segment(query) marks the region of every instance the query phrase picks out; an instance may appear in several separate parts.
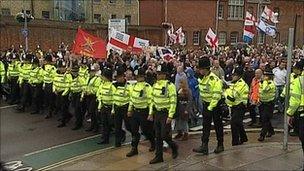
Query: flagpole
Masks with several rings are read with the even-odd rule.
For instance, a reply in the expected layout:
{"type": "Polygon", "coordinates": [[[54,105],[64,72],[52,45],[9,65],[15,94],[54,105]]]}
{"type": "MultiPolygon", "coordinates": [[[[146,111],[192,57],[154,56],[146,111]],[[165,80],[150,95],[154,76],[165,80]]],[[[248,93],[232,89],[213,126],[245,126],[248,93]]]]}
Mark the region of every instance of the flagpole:
{"type": "MultiPolygon", "coordinates": [[[[167,7],[168,3],[168,2],[169,1],[165,0],[165,23],[167,23],[168,18],[167,14],[168,15],[167,7]]],[[[165,32],[165,46],[166,48],[168,41],[167,43],[168,39],[168,35],[166,33],[166,29],[165,32]]]]}
{"type": "Polygon", "coordinates": [[[217,0],[216,13],[216,35],[218,35],[218,31],[219,19],[218,12],[219,14],[219,6],[220,0],[217,0]]]}

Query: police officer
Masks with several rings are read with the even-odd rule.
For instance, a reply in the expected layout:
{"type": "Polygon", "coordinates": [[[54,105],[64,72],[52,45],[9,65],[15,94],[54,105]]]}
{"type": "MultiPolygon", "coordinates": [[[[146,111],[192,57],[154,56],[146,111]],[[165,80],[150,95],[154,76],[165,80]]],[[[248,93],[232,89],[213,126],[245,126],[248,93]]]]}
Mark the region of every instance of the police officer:
{"type": "Polygon", "coordinates": [[[259,110],[260,114],[262,123],[262,127],[258,141],[264,141],[265,137],[265,136],[270,137],[275,134],[274,129],[272,126],[271,121],[272,116],[273,116],[276,87],[273,81],[273,74],[271,69],[270,68],[266,68],[264,72],[264,74],[263,81],[260,82],[259,89],[259,94],[261,105],[260,103],[259,110]]]}
{"type": "Polygon", "coordinates": [[[127,116],[129,102],[130,90],[131,86],[130,84],[126,82],[125,75],[125,68],[121,66],[119,66],[116,70],[116,82],[114,83],[115,89],[113,93],[113,107],[112,112],[114,115],[115,136],[115,147],[120,147],[122,142],[124,141],[126,137],[126,133],[122,128],[122,121],[124,121],[125,126],[128,131],[131,132],[131,128],[130,124],[129,119],[127,116]]]}
{"type": "Polygon", "coordinates": [[[18,59],[16,54],[14,53],[7,53],[7,55],[9,59],[11,62],[8,67],[7,76],[10,85],[11,93],[10,100],[10,104],[15,104],[19,102],[20,98],[20,88],[18,84],[19,73],[21,65],[21,63],[19,59],[18,59]]]}
{"type": "Polygon", "coordinates": [[[39,65],[39,60],[36,56],[32,59],[33,69],[30,73],[30,77],[29,82],[32,87],[32,92],[33,96],[32,96],[34,108],[31,114],[38,114],[43,108],[43,88],[42,90],[43,84],[43,79],[44,75],[43,70],[39,65]]]}
{"type": "Polygon", "coordinates": [[[202,146],[199,147],[192,150],[197,153],[201,153],[204,155],[208,155],[209,151],[208,149],[208,145],[212,120],[213,120],[217,139],[218,143],[214,153],[219,153],[224,151],[223,141],[224,141],[223,135],[223,131],[222,116],[220,115],[218,102],[220,101],[222,94],[223,89],[222,81],[214,74],[210,70],[210,65],[211,67],[210,60],[206,57],[204,57],[199,60],[198,70],[199,68],[199,77],[198,81],[199,81],[200,96],[203,103],[203,125],[202,146]]]}
{"type": "Polygon", "coordinates": [[[78,74],[80,77],[87,78],[89,77],[89,69],[87,65],[88,65],[88,59],[85,57],[83,57],[80,65],[78,74]]]}
{"type": "Polygon", "coordinates": [[[20,74],[18,80],[19,84],[21,88],[21,92],[22,94],[21,99],[21,103],[17,109],[18,111],[22,112],[26,111],[25,110],[26,105],[30,102],[31,92],[31,87],[29,83],[30,74],[33,68],[31,61],[34,57],[34,55],[30,54],[26,54],[26,56],[20,69],[20,74]]]}
{"type": "Polygon", "coordinates": [[[107,67],[106,66],[103,70],[102,74],[103,76],[104,82],[100,85],[96,95],[98,102],[98,111],[99,111],[101,115],[102,127],[102,140],[97,144],[109,144],[109,140],[111,125],[111,117],[113,101],[113,92],[115,92],[115,87],[112,82],[112,79],[113,73],[111,69],[107,67]]]}
{"type": "MultiPolygon", "coordinates": [[[[290,88],[290,93],[289,106],[287,112],[288,118],[288,122],[290,126],[295,125],[293,124],[298,124],[298,131],[299,131],[298,135],[302,145],[303,154],[304,152],[304,90],[303,92],[304,86],[304,76],[302,75],[298,75],[293,81],[290,88]],[[297,116],[298,116],[298,121],[297,123],[293,123],[294,121],[294,117],[297,116]]],[[[300,63],[296,64],[300,69],[301,70],[303,70],[303,61],[302,63],[298,62],[300,63]]]]}
{"type": "Polygon", "coordinates": [[[163,162],[163,140],[169,145],[172,150],[172,157],[173,159],[177,158],[178,154],[178,147],[174,141],[172,140],[172,136],[171,123],[175,113],[176,109],[177,100],[176,91],[175,85],[167,80],[166,78],[169,71],[167,64],[163,63],[163,64],[159,65],[157,69],[157,82],[153,85],[152,94],[152,98],[151,103],[149,107],[149,113],[148,120],[153,121],[154,119],[154,125],[156,141],[156,154],[155,158],[150,161],[150,164],[154,164],[156,163],[163,162]]]}
{"type": "Polygon", "coordinates": [[[151,102],[152,94],[152,88],[149,84],[145,82],[145,72],[146,70],[142,67],[141,67],[137,70],[137,74],[136,78],[137,82],[134,86],[133,85],[130,91],[130,101],[128,111],[128,115],[131,119],[130,120],[132,136],[132,142],[131,144],[132,148],[130,152],[126,154],[127,158],[138,154],[138,145],[140,138],[139,130],[139,126],[140,126],[143,133],[151,143],[151,147],[150,147],[149,151],[154,151],[155,149],[155,139],[153,129],[153,122],[147,120],[149,112],[149,106],[151,102]]]}
{"type": "Polygon", "coordinates": [[[51,54],[46,54],[45,59],[44,58],[45,63],[43,67],[43,79],[44,81],[43,86],[44,92],[45,108],[47,109],[46,113],[47,113],[45,117],[46,119],[51,118],[55,109],[55,99],[56,97],[53,91],[53,79],[56,74],[57,70],[52,61],[52,57],[51,54]]]}
{"type": "Polygon", "coordinates": [[[243,144],[243,143],[248,141],[246,133],[243,124],[243,120],[246,110],[247,101],[248,97],[249,89],[248,85],[246,83],[241,77],[242,76],[244,71],[242,67],[238,67],[236,68],[235,68],[232,74],[232,85],[230,85],[228,89],[225,91],[224,95],[226,99],[225,101],[227,105],[231,108],[231,122],[232,142],[232,146],[243,144]]]}
{"type": "Polygon", "coordinates": [[[53,82],[53,92],[55,93],[56,97],[56,111],[60,112],[61,116],[61,124],[57,126],[58,128],[65,127],[67,122],[70,120],[71,116],[68,111],[69,104],[69,100],[68,95],[70,90],[70,86],[72,81],[72,76],[70,73],[66,72],[66,68],[65,64],[63,60],[59,60],[58,63],[58,70],[54,77],[53,82]]]}
{"type": "Polygon", "coordinates": [[[100,70],[100,68],[98,64],[96,65],[92,65],[90,69],[89,76],[90,77],[86,79],[86,83],[87,82],[84,90],[81,95],[81,100],[83,108],[84,108],[83,111],[84,114],[87,110],[89,116],[91,117],[91,126],[85,131],[92,131],[94,130],[97,134],[98,130],[97,103],[96,94],[100,85],[102,84],[102,80],[99,73],[98,75],[98,73],[100,70]]]}

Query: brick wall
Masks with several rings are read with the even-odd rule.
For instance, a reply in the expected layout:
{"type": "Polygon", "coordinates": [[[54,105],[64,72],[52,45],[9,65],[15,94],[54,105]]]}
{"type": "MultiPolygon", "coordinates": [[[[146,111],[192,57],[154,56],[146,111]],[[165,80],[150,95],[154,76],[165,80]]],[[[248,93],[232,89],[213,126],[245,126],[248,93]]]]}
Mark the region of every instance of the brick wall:
{"type": "MultiPolygon", "coordinates": [[[[107,40],[107,25],[95,24],[82,23],[57,21],[34,19],[29,25],[29,48],[34,49],[38,43],[41,45],[43,49],[51,48],[56,50],[61,41],[67,44],[71,44],[73,42],[78,26],[106,40],[107,40]]],[[[6,17],[2,16],[0,19],[0,51],[9,47],[13,44],[17,47],[20,43],[24,45],[24,38],[21,33],[21,28],[23,28],[23,24],[17,23],[13,17],[6,17]]],[[[141,38],[150,40],[152,45],[161,45],[163,39],[161,30],[159,27],[147,26],[129,26],[128,32],[133,35],[141,38]]]]}

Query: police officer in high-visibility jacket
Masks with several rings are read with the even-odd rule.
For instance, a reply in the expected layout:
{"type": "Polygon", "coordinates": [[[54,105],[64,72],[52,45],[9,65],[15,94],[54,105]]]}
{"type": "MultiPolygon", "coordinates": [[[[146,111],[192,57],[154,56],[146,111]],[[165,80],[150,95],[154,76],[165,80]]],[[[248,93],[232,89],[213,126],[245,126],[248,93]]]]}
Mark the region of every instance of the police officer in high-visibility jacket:
{"type": "Polygon", "coordinates": [[[83,57],[81,62],[80,65],[78,75],[83,78],[88,78],[89,76],[89,69],[87,65],[88,65],[88,59],[85,57],[83,57]]]}
{"type": "Polygon", "coordinates": [[[0,62],[0,84],[3,84],[5,82],[6,76],[6,71],[5,66],[2,60],[0,62]]]}
{"type": "MultiPolygon", "coordinates": [[[[303,92],[304,86],[304,75],[298,75],[293,81],[291,85],[290,86],[290,96],[288,110],[287,108],[288,122],[289,126],[294,127],[295,127],[295,124],[297,124],[298,130],[298,135],[302,145],[303,154],[304,152],[304,90],[303,92]],[[294,123],[294,119],[296,115],[298,118],[298,122],[294,123]]],[[[299,69],[299,70],[303,71],[304,64],[303,61],[299,61],[297,65],[299,69]]]]}
{"type": "Polygon", "coordinates": [[[17,109],[18,111],[23,112],[25,111],[26,103],[27,105],[30,101],[31,93],[31,87],[29,83],[30,74],[33,68],[31,61],[34,57],[34,55],[30,54],[26,54],[26,56],[20,69],[20,74],[18,80],[19,84],[21,88],[21,92],[22,94],[21,98],[21,102],[17,109]]]}
{"type": "Polygon", "coordinates": [[[154,120],[154,125],[156,141],[156,154],[155,158],[150,161],[150,164],[154,164],[156,163],[163,162],[163,140],[169,145],[172,150],[172,157],[173,159],[177,158],[178,154],[178,147],[172,139],[172,132],[171,123],[173,118],[176,111],[177,98],[175,85],[167,80],[167,73],[169,73],[169,69],[166,63],[162,63],[164,64],[159,65],[157,69],[157,82],[153,85],[152,94],[152,98],[151,103],[149,107],[149,113],[148,120],[154,120]]]}
{"type": "Polygon", "coordinates": [[[50,54],[46,54],[45,58],[44,56],[44,61],[45,63],[43,67],[43,78],[44,82],[43,84],[44,94],[44,98],[46,111],[47,113],[45,117],[46,119],[51,118],[55,109],[55,101],[56,97],[52,89],[53,85],[53,79],[56,74],[57,70],[57,69],[52,61],[52,57],[50,54]]]}
{"type": "Polygon", "coordinates": [[[143,133],[150,142],[151,144],[149,151],[154,151],[155,149],[155,139],[153,129],[153,122],[147,120],[149,112],[149,105],[151,104],[152,96],[152,89],[151,85],[145,82],[145,72],[146,70],[142,67],[141,67],[137,70],[137,74],[136,79],[137,81],[134,86],[131,87],[130,94],[130,101],[128,111],[128,115],[131,119],[130,120],[132,136],[132,142],[131,144],[132,148],[130,152],[126,154],[127,158],[138,154],[138,144],[140,139],[139,126],[140,126],[143,133]]]}
{"type": "Polygon", "coordinates": [[[112,114],[114,114],[115,137],[115,147],[120,147],[122,142],[125,141],[126,136],[126,132],[122,129],[122,123],[124,120],[124,124],[126,128],[129,132],[131,132],[131,128],[128,116],[127,115],[129,103],[129,99],[131,86],[127,81],[126,83],[125,74],[125,70],[123,66],[119,66],[116,70],[116,82],[114,83],[115,89],[113,93],[113,105],[112,114]]]}
{"type": "Polygon", "coordinates": [[[238,67],[234,69],[232,79],[232,83],[229,87],[224,93],[225,99],[226,104],[231,108],[231,124],[232,142],[232,146],[239,145],[243,144],[243,143],[248,141],[246,133],[243,124],[243,119],[246,111],[246,107],[248,99],[249,88],[245,81],[241,78],[244,72],[243,68],[242,67],[238,67]]]}
{"type": "Polygon", "coordinates": [[[259,94],[261,105],[260,103],[259,110],[260,114],[262,123],[262,127],[258,141],[264,141],[265,137],[270,137],[275,134],[274,129],[272,126],[271,121],[273,115],[274,107],[274,101],[275,97],[276,87],[273,81],[273,74],[271,69],[270,68],[266,68],[264,72],[263,80],[260,83],[259,88],[259,94]]]}
{"type": "Polygon", "coordinates": [[[8,56],[11,61],[11,63],[9,63],[7,74],[8,81],[10,85],[11,93],[10,100],[10,104],[15,104],[19,102],[20,98],[20,88],[18,84],[18,80],[21,64],[20,60],[18,59],[16,54],[12,53],[9,53],[8,56]]]}
{"type": "Polygon", "coordinates": [[[111,121],[111,116],[113,101],[113,92],[115,92],[115,87],[112,82],[113,73],[111,69],[107,67],[105,67],[102,73],[104,81],[99,87],[98,91],[97,91],[96,95],[98,102],[98,111],[99,111],[101,115],[102,127],[102,138],[101,142],[98,142],[98,144],[109,144],[109,140],[111,125],[112,119],[111,121]]]}
{"type": "Polygon", "coordinates": [[[81,103],[81,95],[85,88],[87,83],[87,77],[83,75],[79,75],[79,70],[78,66],[73,66],[71,72],[73,79],[71,83],[70,91],[71,101],[72,99],[72,104],[74,107],[76,121],[75,119],[75,125],[73,129],[72,127],[72,130],[76,130],[80,129],[83,125],[84,112],[83,107],[84,107],[81,103]]]}
{"type": "Polygon", "coordinates": [[[32,61],[33,66],[33,70],[30,72],[30,76],[29,83],[31,84],[32,88],[32,95],[34,110],[30,113],[33,114],[37,114],[42,111],[43,107],[43,91],[42,86],[43,88],[43,83],[44,75],[43,70],[39,65],[39,59],[36,57],[34,57],[32,61]]]}
{"type": "Polygon", "coordinates": [[[96,94],[100,85],[101,85],[103,81],[99,73],[98,73],[100,70],[100,68],[98,64],[95,64],[90,67],[89,77],[86,79],[87,81],[86,85],[83,91],[82,90],[81,99],[82,105],[84,109],[83,108],[83,112],[84,114],[87,110],[89,116],[91,117],[91,124],[90,128],[86,129],[86,131],[93,131],[97,133],[98,131],[98,127],[97,106],[98,105],[97,103],[96,94]]]}
{"type": "Polygon", "coordinates": [[[202,145],[199,147],[192,150],[197,153],[201,153],[204,155],[208,155],[209,152],[208,147],[210,132],[212,120],[213,120],[217,139],[218,143],[214,153],[219,153],[224,151],[223,140],[224,142],[223,131],[222,117],[219,110],[219,102],[222,97],[223,87],[221,79],[214,74],[210,71],[210,65],[211,67],[210,60],[206,57],[204,57],[199,60],[198,68],[199,70],[199,77],[198,82],[199,80],[200,97],[203,103],[203,124],[202,145]]]}
{"type": "Polygon", "coordinates": [[[53,92],[55,93],[56,97],[56,112],[59,112],[61,115],[61,124],[57,126],[58,128],[65,127],[67,122],[70,120],[71,116],[72,115],[68,112],[69,102],[69,94],[70,88],[72,81],[72,75],[68,72],[66,70],[66,66],[64,61],[62,60],[60,60],[57,62],[58,70],[53,79],[53,92]]]}

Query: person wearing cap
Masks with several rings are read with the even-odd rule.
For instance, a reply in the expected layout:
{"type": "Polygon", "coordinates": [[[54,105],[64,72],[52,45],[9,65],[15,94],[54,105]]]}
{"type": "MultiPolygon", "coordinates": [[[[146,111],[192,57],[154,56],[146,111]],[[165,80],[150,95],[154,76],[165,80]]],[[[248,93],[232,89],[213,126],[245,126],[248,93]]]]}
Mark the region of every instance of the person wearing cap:
{"type": "Polygon", "coordinates": [[[289,126],[293,127],[298,130],[298,136],[300,140],[301,141],[303,154],[304,154],[304,94],[303,89],[304,75],[299,73],[299,71],[303,71],[303,60],[300,61],[296,63],[297,68],[293,67],[294,72],[298,74],[294,79],[291,84],[290,87],[290,94],[289,105],[287,111],[287,118],[289,126]],[[295,122],[295,117],[297,117],[297,122],[295,122]]]}
{"type": "Polygon", "coordinates": [[[30,100],[31,92],[31,87],[29,83],[30,74],[33,68],[33,64],[32,66],[31,61],[34,57],[34,55],[30,54],[26,54],[26,58],[24,60],[22,65],[20,69],[20,74],[18,80],[18,82],[21,88],[21,95],[22,93],[21,99],[21,103],[18,107],[17,110],[21,112],[23,112],[25,111],[26,103],[27,105],[30,100]]]}
{"type": "Polygon", "coordinates": [[[46,113],[45,119],[51,118],[55,109],[55,95],[52,89],[53,85],[53,79],[56,74],[57,70],[52,61],[52,55],[50,54],[46,54],[44,58],[43,73],[43,84],[44,96],[46,112],[47,114],[46,113]]]}
{"type": "Polygon", "coordinates": [[[97,105],[96,94],[100,85],[103,83],[103,80],[100,75],[98,75],[100,68],[98,64],[94,65],[92,65],[90,69],[89,76],[86,80],[86,84],[81,94],[81,100],[83,109],[82,111],[84,114],[87,110],[89,116],[91,117],[91,124],[90,128],[86,129],[86,131],[93,131],[97,133],[98,132],[98,128],[97,109],[97,105]]]}
{"type": "Polygon", "coordinates": [[[56,96],[56,112],[59,112],[61,115],[61,124],[60,124],[57,126],[58,128],[65,127],[67,122],[70,120],[71,116],[68,111],[69,103],[69,99],[68,95],[70,90],[70,87],[73,79],[71,74],[70,73],[66,71],[66,66],[64,61],[63,60],[59,60],[57,64],[58,65],[58,69],[53,79],[53,85],[52,89],[56,96]]]}
{"type": "Polygon", "coordinates": [[[32,88],[32,99],[34,107],[32,112],[30,113],[33,114],[37,114],[42,111],[43,107],[43,88],[42,90],[43,84],[43,79],[44,75],[43,74],[43,70],[40,66],[39,63],[39,59],[36,57],[32,59],[33,69],[30,73],[30,75],[29,82],[32,88]]]}
{"type": "Polygon", "coordinates": [[[9,63],[7,71],[7,75],[8,81],[10,85],[11,93],[10,100],[9,104],[15,104],[19,102],[20,98],[20,88],[18,84],[18,80],[21,66],[21,62],[20,61],[17,57],[16,54],[10,53],[7,56],[11,62],[12,63],[9,63]]]}
{"type": "Polygon", "coordinates": [[[126,137],[126,133],[122,128],[122,123],[124,120],[124,124],[126,128],[129,132],[131,132],[131,128],[128,116],[127,115],[129,103],[130,97],[129,99],[131,86],[126,80],[125,77],[125,69],[123,66],[119,66],[116,70],[116,81],[114,84],[115,88],[113,92],[113,103],[112,114],[114,114],[115,137],[115,147],[120,147],[122,142],[124,142],[126,137]]]}
{"type": "Polygon", "coordinates": [[[223,84],[220,78],[218,78],[215,74],[210,71],[211,63],[207,57],[204,57],[199,60],[198,70],[199,74],[199,80],[200,97],[202,101],[203,105],[203,124],[202,143],[203,144],[199,147],[192,150],[197,153],[201,153],[204,155],[209,155],[208,145],[210,134],[212,120],[213,120],[217,139],[218,143],[214,153],[219,153],[224,151],[223,140],[224,142],[222,117],[219,110],[219,102],[222,97],[223,88],[223,84]]]}
{"type": "Polygon", "coordinates": [[[109,144],[109,140],[111,127],[111,117],[113,101],[113,93],[116,89],[112,82],[112,80],[113,74],[111,69],[107,67],[105,67],[102,73],[104,81],[99,87],[96,94],[97,99],[98,103],[98,110],[101,114],[102,128],[102,138],[100,142],[97,143],[99,144],[109,144]]]}
{"type": "Polygon", "coordinates": [[[78,75],[84,78],[88,78],[89,76],[89,69],[87,65],[88,65],[88,59],[85,57],[83,57],[81,61],[81,63],[79,69],[78,75]]]}
{"type": "Polygon", "coordinates": [[[225,99],[226,104],[231,108],[231,124],[232,142],[232,146],[239,145],[243,144],[243,143],[248,141],[246,133],[243,124],[243,119],[246,111],[246,107],[248,98],[249,88],[247,84],[242,78],[243,73],[244,71],[242,67],[239,67],[235,68],[232,74],[232,80],[231,84],[228,89],[226,89],[224,93],[225,99]]]}
{"type": "Polygon", "coordinates": [[[145,82],[145,76],[146,70],[142,67],[140,67],[139,69],[138,67],[136,79],[137,81],[133,87],[131,87],[130,94],[130,100],[128,110],[128,116],[130,119],[132,138],[132,142],[131,144],[132,148],[130,152],[126,154],[127,158],[138,154],[138,145],[140,138],[139,127],[140,127],[144,134],[150,142],[151,146],[149,150],[150,152],[155,150],[155,137],[153,131],[153,122],[147,120],[149,112],[149,106],[151,102],[152,93],[152,89],[151,85],[145,82]]]}
{"type": "Polygon", "coordinates": [[[266,68],[264,72],[263,80],[260,82],[259,89],[259,94],[261,105],[260,103],[259,110],[262,123],[262,127],[258,141],[264,141],[265,137],[270,137],[275,134],[274,129],[272,126],[271,121],[272,116],[273,116],[276,87],[273,81],[273,73],[271,69],[270,68],[266,68]]]}
{"type": "Polygon", "coordinates": [[[156,150],[155,157],[150,162],[151,165],[156,163],[163,162],[163,140],[169,145],[172,150],[172,157],[173,159],[177,158],[178,154],[178,147],[172,139],[172,132],[171,123],[175,113],[176,112],[177,98],[176,88],[174,84],[167,80],[167,75],[169,72],[167,64],[163,63],[158,66],[157,71],[157,80],[152,89],[152,97],[151,102],[149,108],[149,113],[148,120],[153,121],[154,119],[154,125],[156,141],[156,150]]]}

